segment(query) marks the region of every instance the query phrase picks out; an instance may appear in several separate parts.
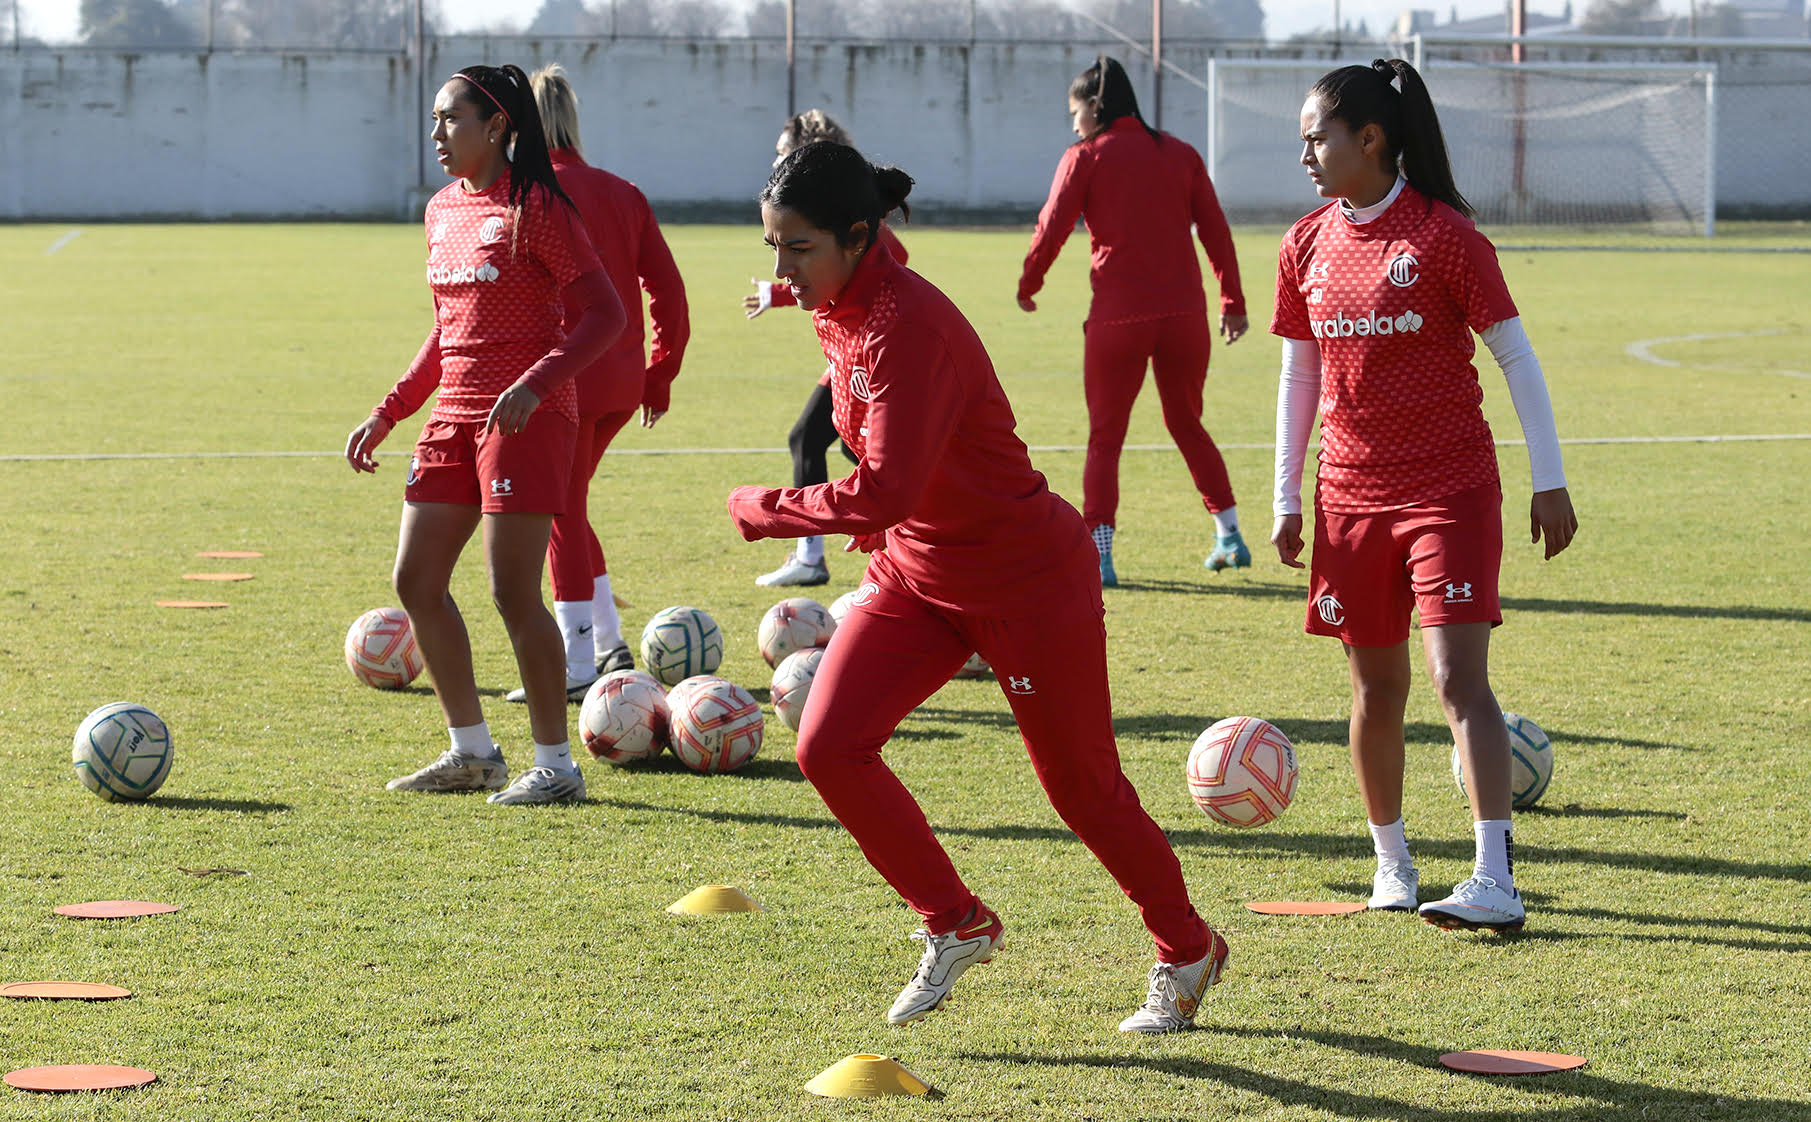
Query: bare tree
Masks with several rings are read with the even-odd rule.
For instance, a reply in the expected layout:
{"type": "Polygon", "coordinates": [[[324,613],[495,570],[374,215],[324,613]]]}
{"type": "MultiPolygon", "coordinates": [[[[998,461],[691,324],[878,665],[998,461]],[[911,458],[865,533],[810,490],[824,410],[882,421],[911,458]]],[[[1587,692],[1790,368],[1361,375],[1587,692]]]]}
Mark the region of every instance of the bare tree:
{"type": "Polygon", "coordinates": [[[727,33],[730,23],[730,14],[726,6],[718,0],[669,0],[660,15],[659,26],[663,34],[685,38],[715,38],[727,33]]]}
{"type": "Polygon", "coordinates": [[[198,45],[202,39],[194,22],[183,20],[173,8],[162,0],[82,0],[80,11],[80,35],[84,42],[97,46],[184,47],[198,45]]]}

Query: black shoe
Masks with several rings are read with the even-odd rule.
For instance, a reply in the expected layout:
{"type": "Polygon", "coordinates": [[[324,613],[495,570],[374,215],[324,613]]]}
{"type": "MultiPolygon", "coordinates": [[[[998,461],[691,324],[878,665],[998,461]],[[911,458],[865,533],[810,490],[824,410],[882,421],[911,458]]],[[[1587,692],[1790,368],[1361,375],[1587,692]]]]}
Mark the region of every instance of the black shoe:
{"type": "Polygon", "coordinates": [[[602,656],[597,664],[598,671],[600,675],[622,670],[634,669],[635,663],[632,651],[625,643],[607,652],[602,656]]]}

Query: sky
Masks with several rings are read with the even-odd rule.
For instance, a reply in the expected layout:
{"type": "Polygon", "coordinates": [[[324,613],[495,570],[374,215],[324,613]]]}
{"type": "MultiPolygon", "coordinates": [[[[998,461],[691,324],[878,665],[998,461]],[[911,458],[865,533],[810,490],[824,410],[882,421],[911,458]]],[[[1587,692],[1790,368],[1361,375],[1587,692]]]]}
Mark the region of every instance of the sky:
{"type": "MultiPolygon", "coordinates": [[[[1375,34],[1387,29],[1400,11],[1411,6],[1436,10],[1443,21],[1449,10],[1456,6],[1462,19],[1504,10],[1503,0],[1339,0],[1341,22],[1355,24],[1362,19],[1375,34]]],[[[450,31],[465,31],[506,21],[525,26],[540,8],[540,0],[438,0],[445,26],[450,31]]],[[[78,29],[80,0],[16,0],[22,31],[53,43],[74,41],[78,29]]],[[[1331,26],[1334,0],[1262,0],[1270,38],[1281,39],[1296,33],[1331,26]]],[[[1564,0],[1531,0],[1530,9],[1557,14],[1564,7],[1564,0]]],[[[0,12],[4,12],[14,0],[0,0],[0,12]]],[[[4,26],[4,37],[11,37],[10,19],[4,26]]],[[[801,0],[808,3],[834,0],[801,0]]]]}

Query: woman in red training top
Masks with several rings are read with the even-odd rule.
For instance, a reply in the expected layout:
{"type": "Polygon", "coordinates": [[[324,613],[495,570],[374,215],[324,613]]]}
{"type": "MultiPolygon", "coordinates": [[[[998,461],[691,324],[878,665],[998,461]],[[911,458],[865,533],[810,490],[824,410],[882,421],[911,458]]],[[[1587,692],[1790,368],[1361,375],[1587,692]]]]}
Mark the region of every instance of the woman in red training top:
{"type": "Polygon", "coordinates": [[[1089,436],[1083,476],[1084,516],[1097,548],[1102,585],[1117,586],[1112,551],[1119,498],[1118,467],[1130,417],[1148,363],[1160,397],[1164,421],[1216,526],[1217,544],[1204,563],[1211,570],[1250,566],[1251,554],[1240,534],[1234,495],[1222,456],[1200,420],[1212,338],[1198,261],[1190,235],[1191,224],[1205,249],[1221,290],[1219,331],[1230,345],[1246,332],[1248,324],[1231,233],[1199,154],[1189,145],[1144,123],[1129,79],[1116,59],[1102,57],[1071,84],[1068,106],[1079,141],[1064,153],[1024,263],[1017,296],[1022,309],[1036,311],[1034,297],[1079,217],[1090,232],[1092,304],[1084,328],[1084,386],[1089,416],[1089,436]]]}
{"type": "Polygon", "coordinates": [[[397,422],[415,412],[438,386],[438,400],[418,442],[407,479],[394,582],[433,679],[453,744],[434,763],[388,784],[391,789],[418,791],[496,790],[508,780],[507,767],[482,715],[465,624],[449,592],[451,573],[467,541],[481,525],[492,595],[508,631],[526,691],[536,762],[489,801],[510,804],[580,800],[585,784],[570,755],[560,634],[540,598],[540,574],[553,516],[565,508],[578,413],[573,378],[601,356],[623,327],[622,307],[553,171],[527,76],[516,66],[461,69],[435,96],[433,138],[440,164],[456,181],[435,195],[426,208],[427,276],[435,303],[435,326],[406,375],[348,439],[346,455],[355,471],[376,471],[375,450],[397,422]],[[561,333],[562,306],[570,314],[571,331],[561,333]]]}
{"type": "Polygon", "coordinates": [[[1377,857],[1370,908],[1416,911],[1419,885],[1403,823],[1404,715],[1411,675],[1407,642],[1411,610],[1418,614],[1430,672],[1461,757],[1474,819],[1474,872],[1444,899],[1419,906],[1420,916],[1436,926],[1509,930],[1523,927],[1526,911],[1513,880],[1510,745],[1486,672],[1491,629],[1502,620],[1497,587],[1502,550],[1501,485],[1492,433],[1483,416],[1472,334],[1482,337],[1503,372],[1527,442],[1532,474],[1531,533],[1550,559],[1568,546],[1577,530],[1546,385],[1490,242],[1477,230],[1454,182],[1435,108],[1417,72],[1405,61],[1332,70],[1312,88],[1301,111],[1302,162],[1327,205],[1297,222],[1281,242],[1273,332],[1284,339],[1277,430],[1275,522],[1271,538],[1284,564],[1302,568],[1301,475],[1317,408],[1322,420],[1307,631],[1343,640],[1352,686],[1350,750],[1377,857]]]}
{"type": "MultiPolygon", "coordinates": [[[[684,284],[646,198],[631,182],[584,162],[580,141],[577,96],[558,64],[538,70],[530,79],[558,180],[573,202],[625,310],[626,328],[602,359],[576,378],[579,422],[566,510],[554,518],[547,557],[554,593],[554,615],[565,642],[567,695],[579,702],[598,674],[634,667],[633,655],[623,637],[602,546],[587,517],[590,483],[609,444],[640,408],[642,426],[651,428],[669,407],[671,383],[677,375],[690,332],[684,284]],[[644,356],[640,292],[647,290],[653,337],[651,356],[644,356]]],[[[507,695],[509,701],[524,701],[527,691],[518,688],[507,695]]]]}
{"type": "Polygon", "coordinates": [[[1227,947],[1191,906],[1177,858],[1120,768],[1111,720],[1103,619],[1095,556],[1080,518],[1033,467],[980,338],[948,298],[895,260],[876,235],[883,216],[903,206],[913,180],[897,168],[875,168],[851,147],[823,142],[802,146],[779,163],[761,196],[765,240],[776,250],[775,274],[809,311],[829,364],[836,428],[860,459],[849,478],[800,489],[736,488],[727,500],[731,517],[745,539],[840,533],[872,553],[863,585],[817,672],[799,730],[799,767],[882,876],[924,919],[920,966],[887,1014],[894,1024],[919,1020],[943,1004],[961,972],[990,959],[1003,940],[1001,919],[962,882],[919,807],[879,754],[901,719],[951,678],[973,650],[992,663],[1051,804],[1136,903],[1159,949],[1146,1003],[1119,1026],[1125,1031],[1162,1032],[1186,1027],[1225,963],[1227,947]]]}
{"type": "MultiPolygon", "coordinates": [[[[821,376],[787,438],[793,462],[793,487],[804,487],[828,481],[827,451],[838,438],[833,421],[828,369],[821,376]]],[[[779,568],[756,578],[756,585],[765,587],[823,585],[829,581],[823,536],[814,534],[801,537],[779,568]]],[[[816,141],[829,141],[846,145],[853,144],[843,128],[820,109],[809,110],[790,119],[776,142],[775,166],[795,148],[816,141]]],[[[754,319],[770,307],[794,306],[796,302],[786,285],[756,279],[756,292],[742,300],[747,318],[754,319]]],[[[879,238],[900,265],[908,262],[907,250],[884,223],[879,230],[879,238]]]]}

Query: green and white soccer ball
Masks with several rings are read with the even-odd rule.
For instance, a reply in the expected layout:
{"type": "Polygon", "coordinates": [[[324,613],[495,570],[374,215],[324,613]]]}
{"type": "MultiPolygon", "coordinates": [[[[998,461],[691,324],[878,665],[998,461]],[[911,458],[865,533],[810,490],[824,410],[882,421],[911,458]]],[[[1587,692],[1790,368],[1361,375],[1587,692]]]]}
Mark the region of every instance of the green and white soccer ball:
{"type": "Polygon", "coordinates": [[[115,702],[95,710],[84,719],[74,735],[72,759],[77,776],[92,793],[107,801],[130,801],[146,799],[159,789],[169,772],[174,753],[170,733],[162,720],[151,710],[135,703],[115,702]]]}
{"type": "Polygon", "coordinates": [[[665,686],[671,687],[690,677],[711,674],[721,666],[724,653],[723,635],[716,621],[706,612],[691,606],[675,606],[664,609],[651,618],[645,627],[640,640],[643,667],[665,686]]]}
{"type": "MultiPolygon", "coordinates": [[[[1511,780],[1512,802],[1514,809],[1525,810],[1535,805],[1547,790],[1553,773],[1553,747],[1546,733],[1530,719],[1515,713],[1505,712],[1503,716],[1508,733],[1511,757],[1511,780]]],[[[1454,779],[1462,794],[1466,791],[1459,748],[1455,744],[1451,759],[1451,768],[1454,779]]]]}

